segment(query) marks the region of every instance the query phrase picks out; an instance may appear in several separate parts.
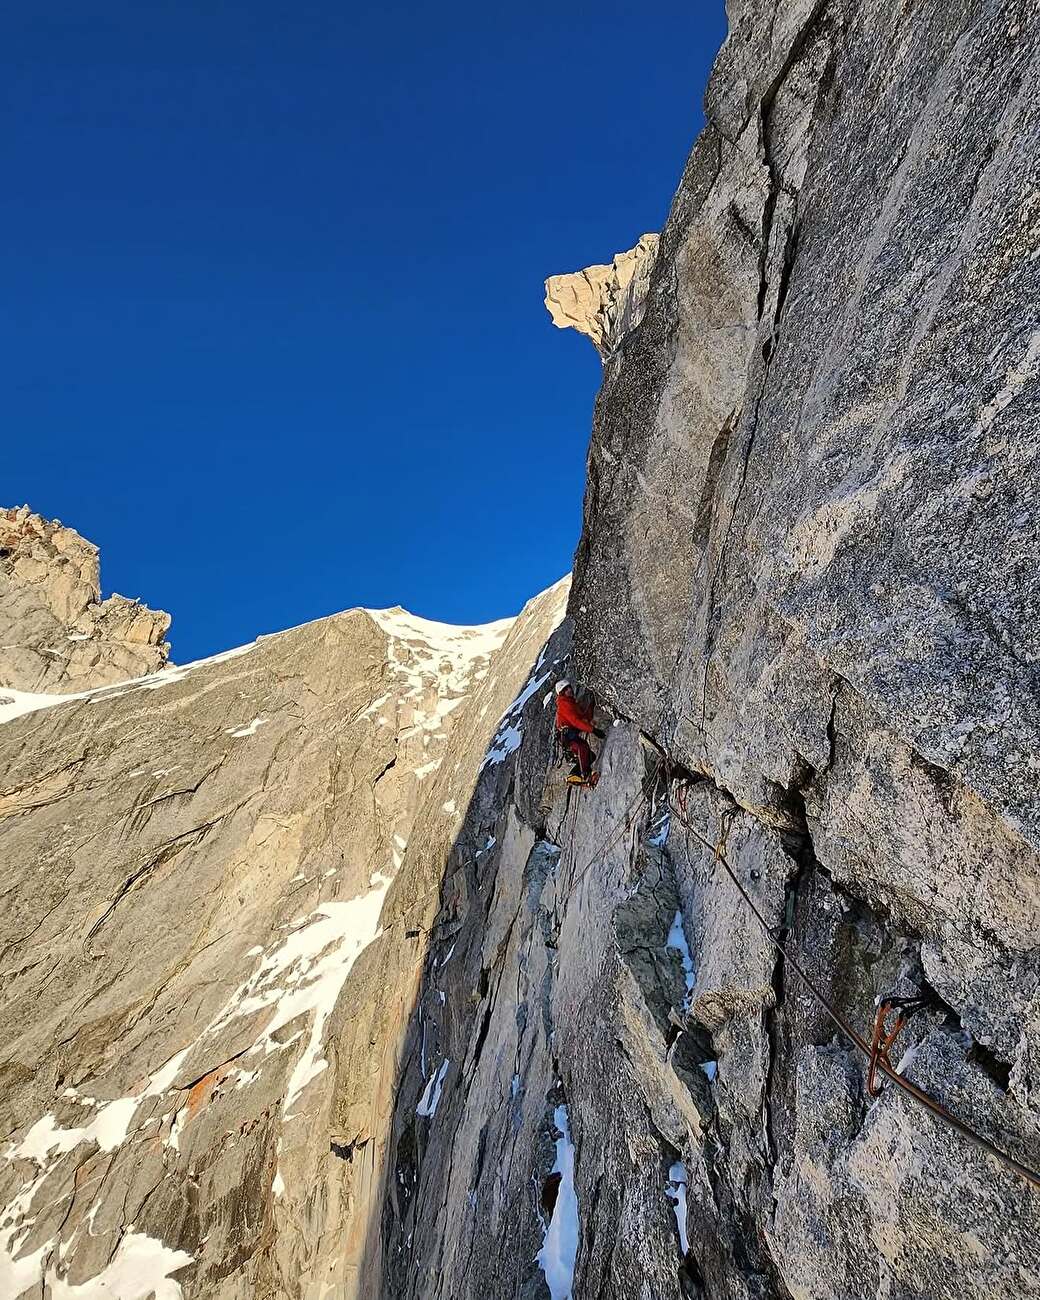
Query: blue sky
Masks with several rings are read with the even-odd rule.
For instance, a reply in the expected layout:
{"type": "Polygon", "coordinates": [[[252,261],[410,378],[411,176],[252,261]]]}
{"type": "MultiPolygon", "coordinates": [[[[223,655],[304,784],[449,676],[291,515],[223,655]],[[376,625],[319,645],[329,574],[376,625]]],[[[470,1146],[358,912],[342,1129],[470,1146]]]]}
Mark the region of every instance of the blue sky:
{"type": "Polygon", "coordinates": [[[103,586],[171,611],[174,656],[182,662],[348,606],[402,604],[430,618],[480,622],[510,614],[569,568],[579,529],[585,453],[600,364],[588,340],[553,328],[541,302],[543,277],[605,259],[661,224],[701,118],[703,83],[724,32],[723,1],[654,5],[530,3],[523,6],[242,2],[59,3],[9,9],[0,61],[4,194],[0,204],[1,341],[6,470],[0,500],[59,517],[102,546],[103,586]]]}

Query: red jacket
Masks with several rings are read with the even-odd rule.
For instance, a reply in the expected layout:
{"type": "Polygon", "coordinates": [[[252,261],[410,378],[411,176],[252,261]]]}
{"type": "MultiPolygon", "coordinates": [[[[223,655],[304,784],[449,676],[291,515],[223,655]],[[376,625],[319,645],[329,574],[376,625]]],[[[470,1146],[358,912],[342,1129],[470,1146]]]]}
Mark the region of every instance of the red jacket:
{"type": "Polygon", "coordinates": [[[593,720],[583,714],[574,698],[560,693],[556,699],[556,728],[561,729],[567,727],[571,727],[583,733],[591,733],[595,730],[593,720]]]}

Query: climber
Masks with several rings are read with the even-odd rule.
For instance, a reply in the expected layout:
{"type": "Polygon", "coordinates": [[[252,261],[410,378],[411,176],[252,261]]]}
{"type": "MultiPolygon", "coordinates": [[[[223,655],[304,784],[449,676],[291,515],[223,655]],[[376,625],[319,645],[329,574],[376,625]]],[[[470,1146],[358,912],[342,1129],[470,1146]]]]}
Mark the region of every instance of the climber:
{"type": "Polygon", "coordinates": [[[577,699],[572,684],[566,680],[560,680],[555,684],[556,702],[556,730],[561,746],[574,757],[574,766],[568,777],[569,782],[586,785],[595,784],[599,774],[594,771],[595,757],[586,738],[589,734],[604,739],[604,733],[596,729],[592,718],[593,708],[582,706],[577,699]]]}

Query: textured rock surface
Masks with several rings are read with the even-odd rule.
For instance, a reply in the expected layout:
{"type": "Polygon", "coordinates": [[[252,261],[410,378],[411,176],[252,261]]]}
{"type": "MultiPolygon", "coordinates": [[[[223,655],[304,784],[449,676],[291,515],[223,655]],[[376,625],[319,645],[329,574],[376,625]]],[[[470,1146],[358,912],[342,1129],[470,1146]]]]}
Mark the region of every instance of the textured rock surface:
{"type": "Polygon", "coordinates": [[[530,604],[517,620],[470,630],[427,622],[399,610],[353,611],[265,639],[229,654],[28,712],[0,728],[0,806],[3,998],[0,1021],[0,1295],[142,1296],[372,1295],[358,1276],[396,1073],[396,1038],[407,1024],[444,863],[497,723],[564,610],[565,582],[530,604]]]}
{"type": "Polygon", "coordinates": [[[640,323],[658,244],[658,235],[644,234],[633,249],[616,255],[609,265],[595,265],[578,272],[549,277],[545,284],[545,304],[555,325],[560,328],[573,328],[591,338],[601,356],[606,359],[612,355],[625,335],[640,323]]]}
{"type": "Polygon", "coordinates": [[[864,1064],[772,948],[701,840],[725,844],[735,872],[841,1014],[868,1033],[877,996],[921,990],[934,1000],[904,1031],[894,1055],[908,1077],[1012,1154],[1040,1166],[1040,857],[1039,696],[1035,613],[1040,594],[1040,511],[1036,491],[1040,302],[1040,8],[1035,4],[748,2],[728,6],[732,28],[707,91],[708,126],[692,152],[659,245],[639,326],[609,337],[591,285],[566,306],[605,353],[572,601],[575,671],[626,721],[609,732],[599,787],[567,801],[552,784],[542,801],[544,750],[526,742],[489,859],[449,880],[404,1066],[384,1223],[388,1295],[416,1297],[667,1297],[928,1300],[1040,1295],[1040,1196],[889,1087],[876,1102],[865,1096],[864,1064]],[[691,836],[666,818],[636,735],[646,733],[686,777],[691,836]],[[561,1247],[573,1160],[575,1253],[561,1247]],[[422,1104],[449,1060],[436,1113],[422,1104]]]}
{"type": "Polygon", "coordinates": [[[141,676],[164,667],[170,648],[164,641],[171,617],[116,594],[101,602],[98,549],[73,530],[22,508],[0,509],[0,686],[33,692],[75,692],[141,676]]]}
{"type": "Polygon", "coordinates": [[[122,1296],[471,1300],[968,1300],[1040,1296],[1040,1194],[891,1087],[869,1099],[863,1063],[758,926],[712,850],[714,845],[839,1014],[866,1032],[880,994],[928,994],[894,1050],[907,1077],[1016,1157],[1040,1165],[1040,819],[1036,626],[1040,540],[1036,483],[1040,299],[1040,5],[741,0],[708,88],[708,126],[690,156],[646,286],[625,306],[609,274],[553,296],[604,352],[571,614],[559,627],[563,587],[539,597],[503,636],[417,623],[402,611],[342,614],[199,666],[29,713],[0,729],[4,912],[0,1292],[95,1300],[87,1278],[122,1296]],[[565,786],[551,748],[551,680],[563,664],[601,695],[602,780],[587,792],[565,786]]]}

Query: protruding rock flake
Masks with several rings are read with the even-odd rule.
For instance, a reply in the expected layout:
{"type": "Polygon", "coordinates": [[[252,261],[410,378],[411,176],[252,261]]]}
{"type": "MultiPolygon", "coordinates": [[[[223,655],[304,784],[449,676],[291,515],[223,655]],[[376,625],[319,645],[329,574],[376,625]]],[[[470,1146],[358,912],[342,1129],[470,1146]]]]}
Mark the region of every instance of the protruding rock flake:
{"type": "Polygon", "coordinates": [[[631,250],[616,255],[609,265],[594,265],[575,273],[551,276],[545,282],[545,304],[555,325],[560,328],[573,328],[589,337],[604,360],[609,359],[617,349],[625,335],[635,328],[642,319],[651,274],[658,247],[658,235],[645,233],[631,250]]]}

